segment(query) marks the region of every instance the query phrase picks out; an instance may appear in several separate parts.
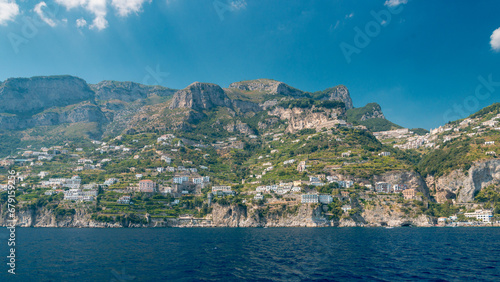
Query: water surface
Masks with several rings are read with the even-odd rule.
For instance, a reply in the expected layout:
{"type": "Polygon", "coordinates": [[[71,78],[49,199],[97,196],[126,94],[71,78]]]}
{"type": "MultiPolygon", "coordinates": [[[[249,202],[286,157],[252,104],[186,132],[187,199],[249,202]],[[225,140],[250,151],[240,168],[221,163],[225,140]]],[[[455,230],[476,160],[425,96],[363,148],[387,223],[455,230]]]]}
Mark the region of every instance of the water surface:
{"type": "Polygon", "coordinates": [[[0,281],[191,281],[195,280],[210,281],[222,280],[229,281],[251,280],[268,281],[301,281],[305,280],[358,281],[408,281],[413,280],[440,281],[500,281],[500,228],[275,228],[179,228],[157,229],[93,229],[17,228],[17,276],[8,275],[6,229],[1,229],[1,254],[5,262],[1,268],[0,281]]]}

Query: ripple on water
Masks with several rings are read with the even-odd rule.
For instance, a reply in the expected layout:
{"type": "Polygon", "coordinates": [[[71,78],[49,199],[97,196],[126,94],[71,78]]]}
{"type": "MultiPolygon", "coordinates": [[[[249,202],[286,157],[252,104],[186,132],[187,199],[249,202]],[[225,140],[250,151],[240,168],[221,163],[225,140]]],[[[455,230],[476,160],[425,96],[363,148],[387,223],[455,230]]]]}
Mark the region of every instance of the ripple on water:
{"type": "MultiPolygon", "coordinates": [[[[115,277],[117,273],[126,277],[134,277],[138,281],[191,281],[195,280],[208,281],[222,280],[227,281],[255,280],[262,281],[302,281],[306,280],[325,281],[411,281],[415,280],[446,281],[468,280],[481,281],[499,281],[500,228],[465,229],[412,228],[408,229],[397,228],[389,230],[372,228],[294,228],[238,229],[220,228],[192,229],[18,229],[18,238],[20,243],[17,247],[19,268],[18,277],[25,281],[101,281],[120,280],[115,277]]],[[[9,281],[5,273],[0,273],[0,281],[9,281]]],[[[1,244],[0,251],[7,253],[6,244],[1,244]]]]}

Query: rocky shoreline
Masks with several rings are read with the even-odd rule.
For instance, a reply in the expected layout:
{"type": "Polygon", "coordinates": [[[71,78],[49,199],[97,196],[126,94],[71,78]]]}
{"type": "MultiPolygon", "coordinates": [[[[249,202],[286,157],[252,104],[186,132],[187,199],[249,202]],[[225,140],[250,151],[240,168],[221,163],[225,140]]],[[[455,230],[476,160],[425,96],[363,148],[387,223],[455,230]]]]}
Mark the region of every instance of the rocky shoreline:
{"type": "MultiPolygon", "coordinates": [[[[338,220],[328,220],[326,216],[322,214],[321,207],[314,207],[310,205],[299,205],[295,214],[275,212],[263,215],[257,207],[244,208],[236,205],[226,206],[214,205],[212,213],[205,218],[183,217],[168,219],[157,219],[146,217],[146,223],[135,223],[128,221],[118,223],[100,222],[91,219],[90,214],[82,209],[77,209],[75,215],[58,218],[50,211],[43,209],[35,211],[22,211],[17,214],[18,218],[15,225],[19,227],[57,227],[80,228],[126,228],[185,227],[252,227],[256,228],[269,227],[397,227],[402,226],[431,227],[435,225],[435,218],[423,215],[415,217],[406,217],[395,214],[388,216],[382,211],[365,211],[361,214],[338,220]]],[[[0,221],[0,227],[9,225],[5,216],[0,221]]]]}

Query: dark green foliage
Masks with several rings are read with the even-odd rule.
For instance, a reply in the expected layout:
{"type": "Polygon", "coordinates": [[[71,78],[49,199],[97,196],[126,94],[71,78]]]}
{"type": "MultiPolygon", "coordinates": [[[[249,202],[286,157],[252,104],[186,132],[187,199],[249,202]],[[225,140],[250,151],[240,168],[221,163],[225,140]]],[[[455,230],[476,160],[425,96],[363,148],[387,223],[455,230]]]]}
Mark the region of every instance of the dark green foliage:
{"type": "Polygon", "coordinates": [[[339,220],[343,213],[342,207],[342,203],[338,198],[334,197],[332,203],[331,202],[328,206],[328,211],[333,214],[331,219],[339,220]]]}
{"type": "Polygon", "coordinates": [[[424,156],[417,166],[417,169],[422,176],[432,175],[438,177],[443,175],[455,169],[461,168],[465,170],[469,169],[471,165],[471,161],[467,156],[470,150],[469,142],[465,141],[460,141],[451,144],[445,147],[430,152],[424,156]]]}
{"type": "Polygon", "coordinates": [[[75,209],[67,209],[59,207],[57,207],[54,212],[55,212],[56,217],[62,217],[71,216],[75,214],[76,213],[75,209]]]}
{"type": "Polygon", "coordinates": [[[494,115],[500,113],[500,103],[495,103],[491,105],[482,109],[479,111],[469,116],[469,118],[474,118],[483,117],[489,114],[494,115]]]}
{"type": "Polygon", "coordinates": [[[357,121],[361,121],[361,119],[364,115],[369,114],[370,114],[376,111],[381,112],[381,106],[376,103],[370,103],[365,106],[360,108],[356,108],[348,110],[346,114],[349,122],[357,121]]]}
{"type": "Polygon", "coordinates": [[[308,98],[300,98],[298,99],[292,99],[283,101],[278,104],[279,107],[287,108],[291,109],[292,108],[311,108],[312,106],[321,107],[329,109],[338,108],[345,108],[345,104],[343,102],[339,101],[328,101],[330,100],[322,101],[316,101],[312,99],[308,98]]]}
{"type": "Polygon", "coordinates": [[[347,122],[355,124],[365,125],[368,129],[374,132],[380,131],[384,131],[402,128],[402,127],[382,118],[375,118],[369,119],[362,121],[362,117],[366,115],[370,115],[374,112],[382,112],[380,106],[376,103],[370,103],[363,107],[351,109],[346,112],[347,122]]]}
{"type": "Polygon", "coordinates": [[[329,98],[330,94],[334,92],[340,87],[345,87],[342,85],[337,85],[339,86],[331,87],[321,91],[317,91],[312,93],[307,93],[309,97],[314,99],[316,100],[320,100],[329,98]]]}
{"type": "Polygon", "coordinates": [[[387,120],[382,118],[373,118],[363,121],[359,121],[358,123],[367,127],[370,131],[375,132],[393,130],[402,128],[402,127],[387,120]]]}
{"type": "Polygon", "coordinates": [[[429,205],[428,209],[423,212],[427,215],[437,217],[448,217],[455,214],[459,211],[459,207],[453,206],[452,202],[447,202],[442,204],[434,203],[430,202],[429,205]]]}
{"type": "Polygon", "coordinates": [[[500,189],[494,186],[488,186],[488,187],[481,189],[474,198],[476,202],[481,203],[491,202],[496,203],[500,200],[500,189]]]}

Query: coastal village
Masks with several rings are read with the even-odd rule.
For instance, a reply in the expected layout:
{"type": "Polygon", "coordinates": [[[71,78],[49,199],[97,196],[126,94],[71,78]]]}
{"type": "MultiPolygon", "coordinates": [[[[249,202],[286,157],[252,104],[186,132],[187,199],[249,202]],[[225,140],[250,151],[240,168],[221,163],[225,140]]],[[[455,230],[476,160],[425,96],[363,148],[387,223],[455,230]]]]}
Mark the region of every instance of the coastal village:
{"type": "MultiPolygon", "coordinates": [[[[280,150],[270,150],[269,154],[257,157],[258,166],[254,166],[254,174],[249,175],[239,183],[224,183],[211,175],[209,166],[200,164],[196,166],[192,160],[182,158],[180,152],[188,141],[178,138],[172,134],[165,134],[158,137],[155,143],[142,146],[137,146],[140,141],[136,139],[129,140],[131,145],[115,145],[116,141],[123,144],[121,135],[108,142],[92,141],[92,147],[78,147],[68,144],[35,150],[31,147],[20,149],[17,156],[2,159],[0,165],[4,167],[18,165],[17,179],[18,191],[28,195],[34,191],[42,191],[45,196],[62,195],[62,200],[69,207],[84,204],[95,205],[98,198],[109,194],[113,195],[114,202],[111,206],[134,206],[134,197],[141,195],[158,196],[171,200],[164,206],[170,209],[183,204],[183,199],[201,198],[208,210],[214,202],[226,197],[241,198],[243,203],[252,202],[262,205],[322,205],[327,206],[333,203],[338,206],[341,216],[347,217],[360,211],[359,197],[364,201],[387,197],[408,201],[424,201],[424,195],[421,190],[410,183],[381,181],[373,182],[361,181],[338,174],[310,174],[309,169],[314,162],[307,160],[288,159],[278,163],[268,160],[280,150]],[[157,166],[141,169],[127,167],[128,172],[98,181],[83,181],[80,175],[91,175],[102,172],[107,165],[124,159],[143,160],[147,155],[157,166]],[[289,167],[308,179],[276,182],[262,181],[266,174],[272,173],[277,165],[289,167]],[[72,177],[64,177],[45,168],[50,167],[52,163],[64,163],[72,172],[72,177]],[[353,194],[358,198],[353,202],[353,194]]],[[[452,127],[439,128],[424,136],[416,137],[407,129],[388,131],[374,134],[380,141],[406,139],[405,145],[393,145],[398,149],[417,149],[421,147],[433,147],[441,136],[440,133],[452,132],[459,134],[466,122],[462,122],[458,128],[452,127]]],[[[495,223],[492,210],[484,209],[477,205],[469,205],[467,210],[450,216],[437,218],[433,225],[440,226],[456,226],[487,225],[495,223]]],[[[241,141],[233,137],[210,145],[202,144],[188,144],[204,160],[211,155],[204,151],[209,147],[221,150],[241,148],[241,141]]],[[[282,133],[269,136],[272,141],[284,143],[281,139],[282,133]]],[[[346,151],[339,154],[339,159],[350,159],[352,152],[346,151]]],[[[392,152],[381,152],[376,154],[379,158],[390,157],[392,152]]],[[[496,126],[499,115],[483,126],[496,126]]],[[[194,214],[183,214],[177,216],[195,218],[194,214]]],[[[1,185],[0,190],[7,191],[7,185],[1,185]]],[[[486,141],[485,146],[494,144],[494,141],[486,141]]],[[[477,134],[481,134],[481,128],[475,128],[477,134]]],[[[333,135],[331,131],[318,134],[333,135]]],[[[305,141],[317,135],[306,136],[305,141]]],[[[292,143],[297,143],[305,140],[293,140],[292,143]]],[[[444,142],[452,137],[444,137],[444,142]]]]}

